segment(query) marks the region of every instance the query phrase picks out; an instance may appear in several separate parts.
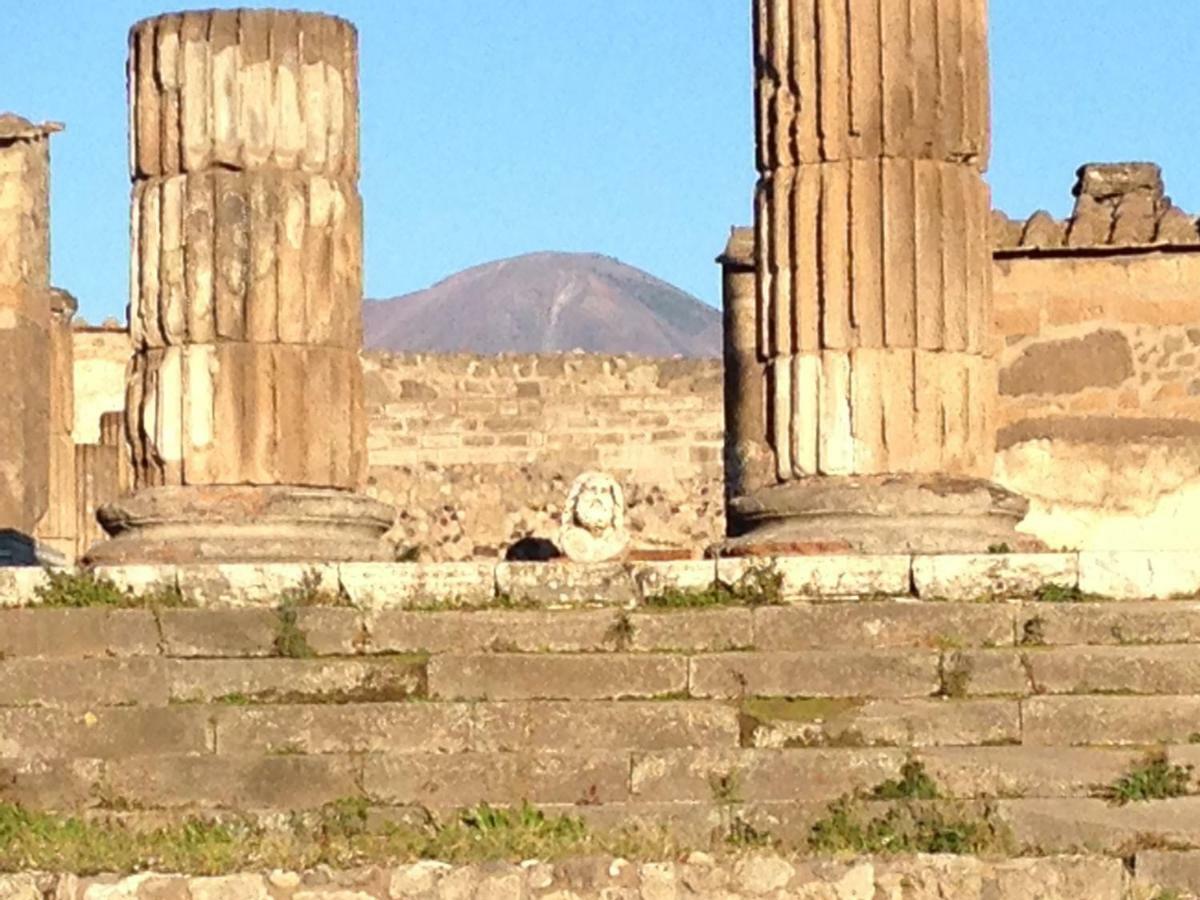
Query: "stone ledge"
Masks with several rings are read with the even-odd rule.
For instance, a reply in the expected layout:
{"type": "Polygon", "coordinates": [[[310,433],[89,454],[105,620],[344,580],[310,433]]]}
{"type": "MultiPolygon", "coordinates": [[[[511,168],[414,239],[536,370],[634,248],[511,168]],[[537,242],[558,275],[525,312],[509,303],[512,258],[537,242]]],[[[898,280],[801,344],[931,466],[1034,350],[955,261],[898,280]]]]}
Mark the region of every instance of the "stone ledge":
{"type": "MultiPolygon", "coordinates": [[[[299,588],[307,577],[315,589],[339,598],[342,604],[365,610],[452,608],[461,609],[506,606],[557,608],[602,605],[633,608],[668,590],[702,590],[717,581],[730,585],[758,566],[778,575],[779,600],[785,603],[889,597],[947,600],[1010,599],[1052,585],[1107,599],[1175,599],[1200,595],[1200,553],[1181,551],[1086,551],[1077,553],[884,556],[856,555],[798,556],[599,564],[475,562],[448,563],[258,564],[190,566],[135,566],[97,567],[96,574],[137,595],[163,587],[179,591],[186,603],[198,606],[274,606],[284,592],[299,588]]],[[[39,568],[0,568],[0,608],[39,605],[38,589],[47,579],[39,568]]]]}
{"type": "MultiPolygon", "coordinates": [[[[835,897],[847,900],[907,896],[954,897],[963,900],[1027,900],[1034,897],[1077,898],[1091,900],[1131,900],[1136,896],[1133,881],[1119,859],[1085,856],[984,860],[972,857],[927,856],[844,860],[814,859],[762,853],[725,857],[695,852],[678,861],[633,862],[617,858],[572,859],[559,862],[484,863],[454,866],[432,860],[388,868],[374,867],[348,872],[331,871],[250,873],[211,877],[144,873],[124,878],[113,875],[84,878],[36,873],[0,875],[0,897],[16,900],[75,900],[176,898],[237,898],[243,900],[401,900],[405,898],[476,897],[494,900],[552,897],[562,900],[591,900],[605,897],[656,898],[706,896],[729,898],[835,897]]],[[[1164,867],[1155,860],[1155,872],[1164,867]]]]}

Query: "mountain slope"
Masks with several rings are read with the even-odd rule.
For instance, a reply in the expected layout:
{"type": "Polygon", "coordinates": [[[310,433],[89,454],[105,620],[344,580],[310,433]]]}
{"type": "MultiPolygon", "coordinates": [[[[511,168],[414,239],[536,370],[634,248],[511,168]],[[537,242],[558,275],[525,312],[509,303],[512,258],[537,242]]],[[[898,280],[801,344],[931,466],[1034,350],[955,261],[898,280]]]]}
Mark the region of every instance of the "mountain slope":
{"type": "Polygon", "coordinates": [[[365,345],[371,349],[474,353],[583,351],[658,356],[719,357],[721,350],[721,313],[690,295],[638,269],[600,255],[545,252],[489,263],[460,272],[425,290],[388,300],[367,301],[364,308],[365,345]]]}

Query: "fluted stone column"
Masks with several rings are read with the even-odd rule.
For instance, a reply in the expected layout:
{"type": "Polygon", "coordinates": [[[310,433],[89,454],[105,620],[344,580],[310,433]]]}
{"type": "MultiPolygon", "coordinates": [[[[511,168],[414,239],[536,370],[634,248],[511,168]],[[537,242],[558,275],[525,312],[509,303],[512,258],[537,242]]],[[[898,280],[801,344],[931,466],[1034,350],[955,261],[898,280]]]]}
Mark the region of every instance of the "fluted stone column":
{"type": "MultiPolygon", "coordinates": [[[[768,539],[844,541],[862,550],[975,548],[1009,535],[1022,512],[1021,502],[989,484],[994,442],[995,362],[987,355],[991,308],[990,193],[984,178],[990,142],[986,0],[754,0],[757,142],[755,341],[764,376],[762,407],[773,470],[769,485],[750,483],[729,505],[731,533],[768,539]]],[[[738,404],[758,404],[757,397],[743,396],[738,404]]]]}
{"type": "Polygon", "coordinates": [[[54,124],[38,125],[11,114],[0,114],[0,564],[35,562],[34,535],[47,512],[50,500],[52,353],[51,334],[53,326],[50,278],[49,199],[49,136],[62,127],[54,124]]]}
{"type": "Polygon", "coordinates": [[[351,24],[335,17],[268,10],[235,10],[167,15],[140,22],[131,31],[129,72],[133,173],[130,326],[135,350],[128,379],[126,411],[135,496],[102,510],[101,520],[117,539],[91,553],[94,560],[257,559],[356,559],[386,555],[379,537],[392,522],[392,509],[355,493],[366,481],[366,430],[361,363],[362,205],[358,190],[357,34],[351,24]]]}

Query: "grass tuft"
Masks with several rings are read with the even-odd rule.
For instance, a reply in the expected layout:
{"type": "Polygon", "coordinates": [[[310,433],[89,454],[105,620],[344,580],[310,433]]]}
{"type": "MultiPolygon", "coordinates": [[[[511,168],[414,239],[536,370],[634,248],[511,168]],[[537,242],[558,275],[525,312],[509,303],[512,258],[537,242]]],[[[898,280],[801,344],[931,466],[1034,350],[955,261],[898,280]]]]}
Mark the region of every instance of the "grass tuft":
{"type": "Polygon", "coordinates": [[[823,854],[993,854],[1007,851],[1012,841],[1006,829],[995,821],[990,808],[981,814],[967,805],[940,800],[937,786],[919,762],[909,762],[902,768],[901,779],[883,782],[870,791],[845,796],[829,805],[825,816],[814,824],[809,835],[809,850],[823,854]],[[885,806],[877,801],[888,801],[885,806]]]}
{"type": "Polygon", "coordinates": [[[35,591],[41,606],[51,608],[157,608],[180,607],[187,605],[177,585],[159,585],[139,595],[122,589],[109,579],[97,576],[91,572],[62,571],[46,569],[47,582],[37,586],[35,591]]]}
{"type": "Polygon", "coordinates": [[[1181,797],[1189,794],[1193,766],[1171,765],[1164,754],[1156,754],[1149,757],[1113,784],[1102,789],[1101,796],[1114,805],[1122,806],[1133,803],[1181,797]]]}
{"type": "Polygon", "coordinates": [[[703,589],[684,589],[672,587],[646,599],[645,606],[666,609],[693,609],[729,606],[760,606],[781,605],[783,577],[772,562],[750,565],[735,583],[729,584],[718,581],[703,589]]]}

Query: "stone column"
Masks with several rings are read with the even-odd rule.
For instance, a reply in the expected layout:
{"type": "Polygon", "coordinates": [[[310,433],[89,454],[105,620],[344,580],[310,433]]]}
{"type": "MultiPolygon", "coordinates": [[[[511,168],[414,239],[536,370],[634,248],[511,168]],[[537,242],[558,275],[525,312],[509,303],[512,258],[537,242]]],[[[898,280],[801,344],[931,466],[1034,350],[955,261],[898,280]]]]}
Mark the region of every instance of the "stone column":
{"type": "Polygon", "coordinates": [[[62,128],[55,124],[35,125],[13,114],[0,114],[0,393],[0,562],[34,563],[35,559],[33,536],[49,506],[51,426],[51,324],[49,212],[49,136],[62,128]]]}
{"type": "Polygon", "coordinates": [[[754,245],[754,231],[749,228],[734,228],[718,262],[722,268],[723,322],[724,347],[725,489],[727,500],[750,494],[772,485],[774,479],[774,458],[767,433],[766,398],[766,366],[758,351],[757,302],[754,245]]]}
{"type": "Polygon", "coordinates": [[[993,457],[996,368],[989,354],[990,292],[990,192],[984,178],[990,142],[986,0],[754,0],[758,184],[756,200],[757,348],[765,372],[766,435],[773,460],[773,484],[735,496],[728,511],[732,535],[753,533],[757,539],[843,541],[860,550],[979,549],[1008,536],[1022,513],[1020,502],[989,484],[993,457]]]}
{"type": "Polygon", "coordinates": [[[36,535],[46,555],[64,563],[75,560],[77,521],[76,451],[73,433],[74,425],[74,364],[72,320],[77,310],[77,302],[72,295],[60,289],[52,289],[49,297],[51,314],[49,338],[50,393],[49,401],[48,508],[36,531],[36,535]]]}
{"type": "Polygon", "coordinates": [[[171,14],[139,22],[131,31],[129,72],[133,178],[130,324],[134,350],[128,381],[126,410],[135,495],[103,509],[100,519],[115,539],[91,552],[92,561],[363,559],[388,555],[380,537],[393,520],[391,508],[355,493],[366,481],[365,419],[361,362],[362,208],[359,192],[357,38],[353,25],[334,17],[266,9],[171,14]]]}

